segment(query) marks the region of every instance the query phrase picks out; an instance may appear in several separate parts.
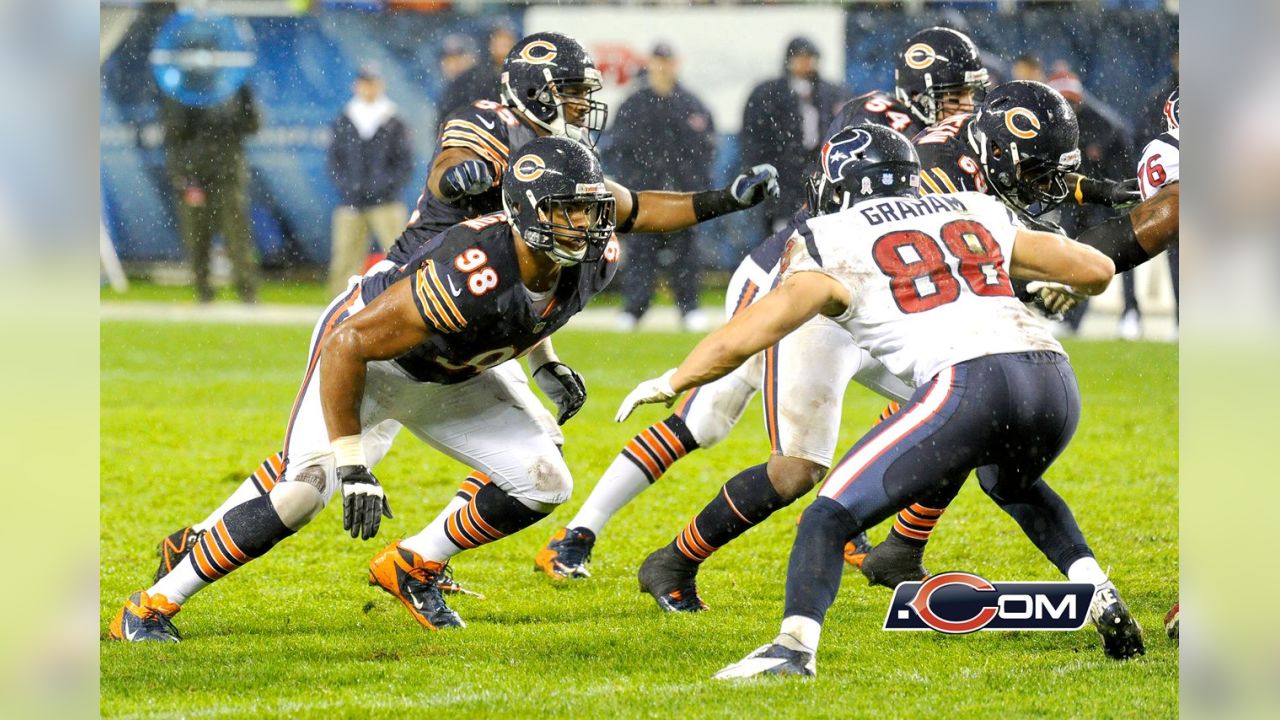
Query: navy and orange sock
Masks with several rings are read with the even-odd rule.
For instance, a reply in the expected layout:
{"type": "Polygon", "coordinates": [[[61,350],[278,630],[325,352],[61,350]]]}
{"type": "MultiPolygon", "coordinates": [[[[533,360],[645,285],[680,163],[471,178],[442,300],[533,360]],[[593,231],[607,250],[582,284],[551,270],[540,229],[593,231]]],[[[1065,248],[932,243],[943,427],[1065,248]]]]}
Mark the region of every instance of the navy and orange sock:
{"type": "Polygon", "coordinates": [[[191,554],[191,559],[197,575],[207,583],[213,582],[267,552],[280,541],[295,533],[283,523],[269,496],[264,495],[232,508],[206,532],[202,533],[191,554]]]}
{"type": "Polygon", "coordinates": [[[481,485],[470,500],[446,519],[444,529],[445,535],[451,543],[461,550],[472,549],[495,541],[532,525],[550,513],[533,510],[509,495],[492,482],[481,485]]]}
{"type": "Polygon", "coordinates": [[[890,534],[908,544],[919,547],[924,547],[927,543],[940,518],[946,509],[945,505],[939,508],[931,507],[918,503],[914,503],[898,513],[890,534]]]}
{"type": "Polygon", "coordinates": [[[761,464],[743,471],[727,482],[713,500],[698,513],[672,542],[673,549],[692,562],[701,563],[718,549],[769,517],[773,512],[791,503],[777,493],[768,477],[766,464],[761,464]]]}

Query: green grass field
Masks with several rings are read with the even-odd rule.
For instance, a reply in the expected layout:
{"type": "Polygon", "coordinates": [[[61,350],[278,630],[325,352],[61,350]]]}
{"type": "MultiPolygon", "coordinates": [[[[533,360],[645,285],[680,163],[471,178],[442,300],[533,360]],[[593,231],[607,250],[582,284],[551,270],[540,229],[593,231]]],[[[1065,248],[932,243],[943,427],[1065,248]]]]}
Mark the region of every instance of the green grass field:
{"type": "MultiPolygon", "coordinates": [[[[1095,550],[1147,631],[1147,656],[1124,664],[1105,658],[1095,632],[946,635],[881,631],[891,592],[848,572],[824,630],[817,681],[771,680],[734,685],[709,680],[711,673],[772,638],[780,618],[786,562],[801,501],[710,558],[699,579],[710,613],[667,617],[637,587],[633,571],[649,551],[667,542],[733,472],[766,459],[768,447],[757,410],[723,444],[689,457],[614,519],[597,544],[591,579],[561,586],[532,571],[533,554],[576,509],[622,444],[664,411],[645,407],[623,426],[610,421],[618,403],[634,383],[672,366],[697,339],[691,335],[604,336],[567,332],[556,336],[560,356],[585,374],[591,393],[587,406],[567,427],[567,458],[578,483],[572,501],[538,526],[454,560],[458,579],[489,597],[451,600],[470,627],[442,634],[423,631],[391,597],[365,583],[366,562],[387,540],[416,532],[448,499],[466,471],[405,433],[378,472],[397,512],[377,540],[361,543],[341,534],[341,507],[330,508],[297,537],[195,597],[175,619],[187,639],[181,645],[122,645],[105,640],[107,623],[127,593],[150,584],[155,544],[166,533],[204,517],[268,453],[277,449],[304,361],[309,329],[104,322],[101,334],[101,711],[113,717],[416,717],[754,717],[1172,717],[1177,714],[1178,655],[1162,631],[1161,618],[1177,595],[1177,347],[1169,344],[1081,342],[1069,345],[1084,393],[1085,415],[1073,445],[1049,476],[1073,508],[1095,550]]],[[[966,569],[994,580],[1057,579],[1057,574],[1003,514],[970,482],[940,524],[926,560],[930,570],[966,569]]],[[[847,447],[874,418],[884,402],[855,387],[847,396],[842,442],[847,447]]]]}

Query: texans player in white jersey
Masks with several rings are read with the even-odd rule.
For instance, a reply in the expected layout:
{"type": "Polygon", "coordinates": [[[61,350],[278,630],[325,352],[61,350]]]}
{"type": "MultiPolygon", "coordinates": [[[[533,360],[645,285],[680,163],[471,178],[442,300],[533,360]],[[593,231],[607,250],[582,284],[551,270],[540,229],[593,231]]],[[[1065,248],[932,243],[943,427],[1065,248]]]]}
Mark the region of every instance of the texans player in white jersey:
{"type": "MultiPolygon", "coordinates": [[[[618,511],[663,477],[680,459],[697,450],[713,447],[730,433],[778,360],[784,369],[766,388],[766,419],[774,449],[785,453],[790,436],[799,432],[794,419],[799,416],[808,425],[823,426],[829,418],[807,413],[792,415],[778,404],[804,401],[786,386],[794,378],[829,377],[830,388],[820,388],[813,381],[804,385],[820,398],[825,390],[840,393],[851,378],[892,400],[886,414],[896,409],[902,390],[880,364],[856,348],[838,354],[851,360],[841,367],[825,366],[821,359],[830,350],[850,344],[842,333],[824,332],[822,322],[815,322],[806,342],[797,336],[780,347],[767,367],[765,354],[751,360],[729,376],[692,394],[667,418],[636,434],[618,453],[575,516],[553,535],[535,557],[535,566],[555,581],[590,577],[587,567],[602,529],[618,511]]],[[[909,136],[954,114],[970,112],[985,96],[989,77],[971,38],[950,28],[930,27],[913,34],[904,42],[895,62],[895,87],[892,93],[873,91],[846,103],[826,132],[829,138],[848,126],[870,123],[884,125],[909,136]]],[[[769,290],[784,243],[809,216],[809,208],[802,208],[783,228],[753,249],[734,271],[725,296],[726,315],[732,318],[769,290]]],[[[698,540],[707,541],[695,517],[672,543],[670,563],[696,565],[706,560],[710,553],[732,539],[729,534],[714,532],[713,544],[694,548],[698,540]]],[[[705,607],[690,578],[656,583],[654,596],[664,609],[699,610],[705,607]]],[[[795,448],[803,467],[791,471],[822,475],[835,449],[835,436],[828,432],[810,448],[795,448]],[[809,473],[803,463],[812,461],[820,469],[809,473]]],[[[847,559],[858,566],[870,546],[862,535],[849,544],[847,559]]],[[[812,483],[782,481],[780,466],[774,470],[776,484],[802,486],[812,483]]],[[[839,403],[818,403],[825,410],[838,410],[839,403]]],[[[715,522],[711,517],[703,517],[702,527],[715,522]]]]}
{"type": "MultiPolygon", "coordinates": [[[[500,103],[486,98],[455,111],[445,118],[425,185],[406,229],[387,255],[389,264],[403,264],[423,242],[457,223],[501,210],[501,180],[513,154],[536,137],[563,136],[591,145],[607,120],[607,105],[592,98],[603,82],[590,54],[574,38],[555,32],[540,32],[525,37],[512,48],[504,64],[500,103]]],[[[663,232],[681,229],[729,213],[750,208],[779,191],[774,168],[762,164],[738,176],[727,188],[690,193],[649,190],[636,192],[605,179],[618,209],[618,232],[663,232]]],[[[157,581],[184,559],[204,532],[215,526],[228,509],[272,491],[284,466],[282,451],[267,457],[215,511],[199,523],[173,531],[159,543],[160,562],[156,574],[157,581]]],[[[582,377],[562,362],[551,361],[532,370],[536,384],[557,405],[557,416],[538,411],[539,421],[560,445],[565,441],[559,427],[578,411],[587,397],[582,377]]],[[[541,409],[518,362],[504,364],[498,371],[508,374],[527,404],[541,409]]],[[[488,481],[486,474],[475,471],[463,482],[454,502],[461,507],[488,481]]],[[[389,445],[400,428],[390,420],[375,431],[389,445]]],[[[444,587],[461,590],[456,583],[444,587]]]]}
{"type": "MultiPolygon", "coordinates": [[[[939,488],[961,484],[979,465],[996,464],[1000,470],[995,494],[1037,502],[1027,491],[1068,444],[1079,420],[1080,398],[1074,375],[1061,346],[1015,297],[1010,278],[1066,283],[1089,295],[1105,291],[1115,271],[1112,262],[1097,251],[1055,234],[1024,229],[998,200],[976,193],[918,196],[919,160],[907,139],[887,128],[867,125],[849,130],[860,146],[840,168],[830,193],[845,210],[811,219],[785,252],[778,288],[703,341],[673,370],[639,385],[623,402],[617,419],[625,418],[639,403],[670,402],[680,393],[716,379],[820,314],[832,319],[895,374],[918,389],[899,412],[860,439],[829,474],[819,498],[804,512],[790,559],[783,626],[775,640],[715,675],[723,679],[769,674],[814,675],[822,622],[837,593],[842,574],[842,548],[850,537],[939,488]]],[[[1144,652],[1139,626],[1086,546],[1065,573],[1073,581],[1094,583],[1096,590],[1089,611],[1109,656],[1123,658],[1144,652]]],[[[1076,524],[1068,510],[1065,517],[1046,511],[1046,523],[1076,524]]]]}
{"type": "Polygon", "coordinates": [[[464,626],[460,617],[444,603],[440,586],[451,557],[527,528],[570,497],[572,479],[558,447],[509,377],[492,368],[528,353],[534,366],[549,362],[542,344],[607,285],[616,271],[619,254],[615,232],[615,204],[596,157],[582,144],[565,138],[547,137],[530,141],[516,155],[504,176],[503,211],[460,223],[424,241],[403,265],[353,279],[316,325],[304,379],[286,426],[284,472],[272,491],[229,509],[175,568],[146,590],[134,592],[111,622],[110,635],[119,640],[177,642],[181,637],[170,620],[193,594],[265,553],[310,522],[341,490],[344,526],[354,537],[371,538],[391,513],[383,487],[370,470],[390,445],[377,431],[386,420],[398,423],[455,459],[485,472],[492,479],[456,512],[444,513],[417,535],[387,546],[370,563],[369,580],[397,598],[418,622],[430,629],[464,626]]]}

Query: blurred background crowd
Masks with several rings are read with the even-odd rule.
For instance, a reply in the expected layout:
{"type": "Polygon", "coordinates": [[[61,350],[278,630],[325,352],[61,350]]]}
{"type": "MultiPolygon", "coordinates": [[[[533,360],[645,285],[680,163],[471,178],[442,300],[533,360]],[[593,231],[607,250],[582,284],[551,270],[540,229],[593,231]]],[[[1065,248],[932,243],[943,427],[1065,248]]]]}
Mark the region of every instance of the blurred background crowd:
{"type": "MultiPolygon", "coordinates": [[[[395,240],[424,183],[440,120],[452,109],[479,99],[496,100],[499,69],[510,45],[527,32],[552,29],[573,35],[590,50],[604,75],[610,116],[600,147],[606,171],[632,188],[686,190],[723,185],[746,166],[769,161],[780,169],[783,193],[779,200],[675,234],[626,236],[618,327],[636,328],[663,283],[689,330],[707,326],[700,298],[722,284],[741,257],[804,200],[801,177],[835,111],[852,96],[893,87],[893,56],[908,35],[931,24],[958,28],[977,41],[994,83],[1016,78],[1046,81],[1074,104],[1080,117],[1084,173],[1113,179],[1132,178],[1141,148],[1159,132],[1163,100],[1178,81],[1177,3],[1159,0],[781,3],[675,2],[356,2],[281,0],[180,2],[102,1],[100,137],[104,282],[191,285],[198,300],[211,301],[223,285],[244,302],[257,302],[260,281],[339,285],[395,240]],[[189,71],[195,61],[208,72],[199,82],[189,71]]],[[[1097,303],[1110,331],[1131,339],[1143,335],[1143,314],[1172,320],[1177,282],[1164,263],[1154,263],[1097,303]]],[[[1107,209],[1069,210],[1060,218],[1067,230],[1100,222],[1107,209]]],[[[1066,332],[1081,326],[1083,307],[1063,325],[1066,332]]]]}

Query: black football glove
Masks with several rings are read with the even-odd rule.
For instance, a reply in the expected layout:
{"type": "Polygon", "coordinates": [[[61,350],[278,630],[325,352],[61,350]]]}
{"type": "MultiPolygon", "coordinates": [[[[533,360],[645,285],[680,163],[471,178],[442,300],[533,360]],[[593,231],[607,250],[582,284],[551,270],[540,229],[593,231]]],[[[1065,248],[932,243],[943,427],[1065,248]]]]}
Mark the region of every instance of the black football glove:
{"type": "Polygon", "coordinates": [[[1098,180],[1085,178],[1080,181],[1077,199],[1083,204],[1096,204],[1118,209],[1128,207],[1140,201],[1141,197],[1137,178],[1132,178],[1124,181],[1098,180]]]}
{"type": "Polygon", "coordinates": [[[729,187],[729,191],[734,200],[742,208],[752,207],[762,202],[768,197],[778,197],[780,193],[777,170],[770,164],[761,164],[752,167],[749,171],[736,177],[729,187]]]}
{"type": "Polygon", "coordinates": [[[444,199],[451,201],[466,195],[474,195],[483,193],[493,185],[493,176],[488,165],[478,160],[471,159],[462,162],[450,168],[440,177],[440,188],[444,199]]]}
{"type": "Polygon", "coordinates": [[[562,425],[579,411],[585,402],[587,394],[584,381],[581,375],[565,364],[552,360],[540,366],[533,372],[533,378],[542,392],[555,403],[559,412],[557,423],[562,425]]]}
{"type": "Polygon", "coordinates": [[[350,532],[352,538],[370,539],[378,533],[382,516],[389,518],[393,516],[381,485],[368,468],[362,465],[348,465],[337,468],[337,477],[341,483],[343,499],[343,529],[350,532]]]}

